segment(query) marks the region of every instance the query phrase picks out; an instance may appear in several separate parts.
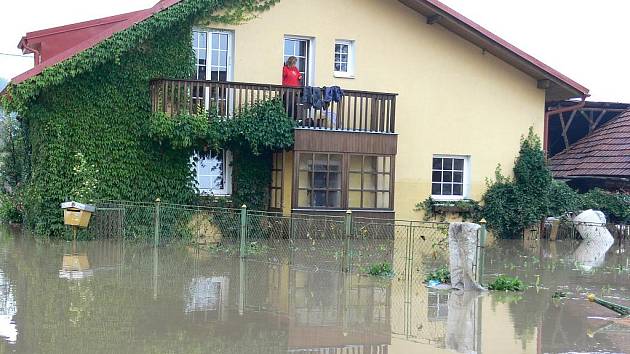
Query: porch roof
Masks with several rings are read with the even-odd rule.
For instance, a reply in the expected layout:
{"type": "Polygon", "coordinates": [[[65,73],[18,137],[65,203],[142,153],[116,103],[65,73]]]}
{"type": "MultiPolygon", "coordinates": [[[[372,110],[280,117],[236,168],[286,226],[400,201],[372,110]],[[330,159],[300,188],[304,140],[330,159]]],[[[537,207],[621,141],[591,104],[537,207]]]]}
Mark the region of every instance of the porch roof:
{"type": "Polygon", "coordinates": [[[629,109],[599,128],[589,135],[581,139],[568,149],[552,157],[549,162],[552,173],[556,178],[567,179],[586,177],[630,177],[630,111],[629,109]]]}

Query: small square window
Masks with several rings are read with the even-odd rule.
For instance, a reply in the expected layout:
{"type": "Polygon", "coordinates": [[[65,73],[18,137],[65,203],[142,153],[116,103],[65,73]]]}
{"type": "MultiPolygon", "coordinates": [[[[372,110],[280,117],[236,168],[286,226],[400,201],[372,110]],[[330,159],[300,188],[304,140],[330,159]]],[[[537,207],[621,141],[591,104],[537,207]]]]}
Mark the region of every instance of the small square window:
{"type": "Polygon", "coordinates": [[[334,73],[336,77],[344,77],[348,78],[353,77],[354,73],[354,41],[342,40],[338,40],[335,42],[334,63],[334,73]]]}
{"type": "Polygon", "coordinates": [[[469,170],[468,163],[469,157],[465,156],[434,156],[432,160],[432,181],[431,190],[432,198],[439,200],[442,199],[451,200],[462,199],[466,197],[466,182],[468,179],[469,170]]]}

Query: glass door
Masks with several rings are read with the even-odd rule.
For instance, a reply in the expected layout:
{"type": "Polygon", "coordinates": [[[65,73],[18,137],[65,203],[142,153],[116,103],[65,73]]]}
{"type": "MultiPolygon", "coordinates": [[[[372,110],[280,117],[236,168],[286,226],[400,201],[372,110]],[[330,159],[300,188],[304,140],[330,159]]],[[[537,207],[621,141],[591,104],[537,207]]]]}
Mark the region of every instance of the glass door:
{"type": "MultiPolygon", "coordinates": [[[[205,80],[217,82],[226,82],[232,80],[232,62],[233,48],[232,33],[228,31],[214,30],[193,30],[193,49],[195,53],[196,61],[196,66],[195,79],[200,80],[205,80]]],[[[194,90],[193,95],[207,109],[214,106],[222,117],[230,114],[232,110],[233,94],[232,90],[223,85],[204,85],[204,90],[194,90]]]]}
{"type": "Polygon", "coordinates": [[[295,38],[287,37],[284,41],[284,64],[290,56],[295,56],[297,59],[297,66],[303,77],[302,81],[302,85],[309,85],[311,77],[310,76],[310,40],[302,38],[295,38]]]}

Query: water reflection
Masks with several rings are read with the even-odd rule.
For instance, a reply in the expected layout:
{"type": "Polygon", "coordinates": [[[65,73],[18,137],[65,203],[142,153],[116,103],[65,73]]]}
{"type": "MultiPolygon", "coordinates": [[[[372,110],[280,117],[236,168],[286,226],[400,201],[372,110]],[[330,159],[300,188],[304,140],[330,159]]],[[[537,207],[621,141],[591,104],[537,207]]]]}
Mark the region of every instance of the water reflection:
{"type": "Polygon", "coordinates": [[[68,255],[65,243],[36,242],[27,237],[2,235],[0,239],[3,252],[0,258],[0,335],[7,339],[0,346],[1,353],[6,346],[21,353],[108,352],[133,353],[410,353],[414,352],[523,353],[585,351],[629,352],[630,335],[622,323],[603,328],[610,320],[592,320],[594,316],[612,316],[580,299],[581,292],[603,289],[607,284],[607,294],[623,302],[629,298],[627,256],[612,248],[601,267],[590,272],[575,269],[570,257],[579,245],[573,243],[541,244],[534,253],[522,243],[499,243],[489,248],[487,271],[491,274],[506,273],[520,276],[528,284],[539,284],[520,294],[488,294],[480,297],[474,294],[437,291],[421,285],[424,268],[408,267],[413,273],[399,274],[393,279],[378,279],[354,274],[314,270],[312,256],[305,265],[297,261],[276,264],[211,255],[193,248],[174,246],[155,248],[148,245],[106,241],[83,243],[68,255]],[[66,271],[92,271],[91,276],[72,282],[58,276],[60,258],[66,271]],[[551,301],[551,295],[560,286],[571,295],[565,301],[551,301]],[[71,258],[72,262],[64,260],[67,255],[86,258],[71,258]],[[6,335],[5,328],[14,330],[6,335]],[[5,327],[5,315],[10,317],[5,327]]]}
{"type": "Polygon", "coordinates": [[[17,313],[17,308],[13,293],[13,290],[11,284],[1,269],[0,270],[0,337],[11,343],[15,343],[17,339],[17,329],[14,320],[14,318],[17,313]]]}

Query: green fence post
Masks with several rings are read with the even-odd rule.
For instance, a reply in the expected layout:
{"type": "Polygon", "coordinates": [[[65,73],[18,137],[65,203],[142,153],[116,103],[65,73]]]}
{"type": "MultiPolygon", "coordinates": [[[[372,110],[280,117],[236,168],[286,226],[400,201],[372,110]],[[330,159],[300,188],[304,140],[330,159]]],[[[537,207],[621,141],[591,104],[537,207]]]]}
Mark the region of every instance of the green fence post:
{"type": "Polygon", "coordinates": [[[158,197],[155,201],[155,210],[154,231],[154,245],[157,246],[159,245],[160,235],[160,205],[161,201],[158,197]]]}
{"type": "Polygon", "coordinates": [[[481,227],[479,234],[479,245],[477,263],[477,281],[481,286],[483,283],[483,278],[485,258],[485,246],[487,231],[486,225],[487,223],[485,219],[481,219],[480,222],[481,227]]]}
{"type": "Polygon", "coordinates": [[[351,270],[350,261],[351,257],[350,252],[350,241],[352,230],[352,210],[347,210],[344,221],[345,230],[344,235],[345,241],[344,239],[343,258],[343,262],[342,269],[344,272],[348,272],[351,270]]]}
{"type": "Polygon", "coordinates": [[[247,207],[248,206],[244,205],[241,208],[241,217],[240,222],[241,226],[240,235],[240,257],[243,258],[246,256],[246,249],[247,227],[247,207]]]}
{"type": "Polygon", "coordinates": [[[290,223],[289,238],[288,242],[289,248],[289,258],[288,263],[289,265],[293,265],[294,261],[294,247],[292,242],[294,241],[295,228],[294,217],[293,213],[291,213],[290,216],[290,223]]]}

